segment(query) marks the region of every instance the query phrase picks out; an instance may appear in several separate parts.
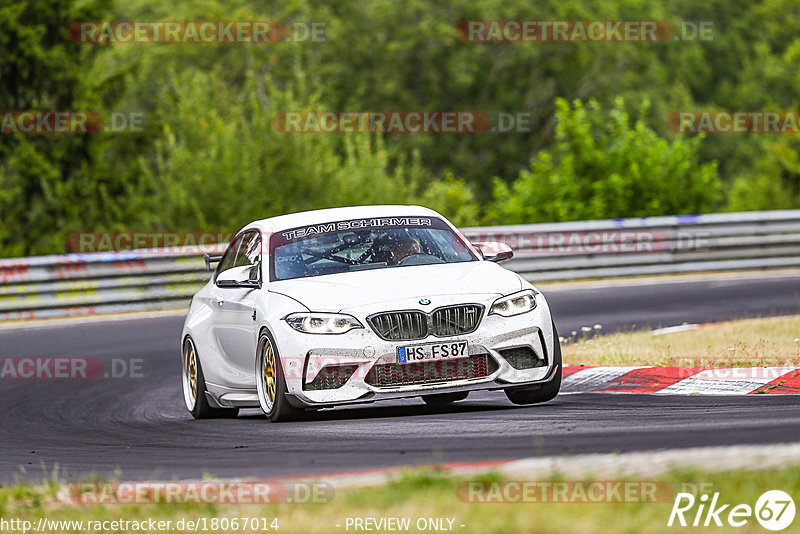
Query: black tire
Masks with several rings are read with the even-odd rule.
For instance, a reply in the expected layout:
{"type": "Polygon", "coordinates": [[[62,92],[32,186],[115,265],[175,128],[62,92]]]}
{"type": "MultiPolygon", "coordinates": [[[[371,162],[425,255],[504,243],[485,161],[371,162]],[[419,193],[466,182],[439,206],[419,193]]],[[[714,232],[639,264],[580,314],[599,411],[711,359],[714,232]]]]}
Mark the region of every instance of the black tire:
{"type": "Polygon", "coordinates": [[[300,419],[305,414],[304,410],[295,407],[290,404],[286,396],[287,390],[285,377],[275,343],[270,334],[267,330],[262,330],[258,341],[255,367],[257,388],[259,400],[262,410],[271,422],[286,422],[300,419]],[[265,375],[265,366],[271,357],[272,379],[271,385],[268,379],[269,373],[265,375]]]}
{"type": "Polygon", "coordinates": [[[448,404],[466,399],[470,392],[457,392],[455,393],[447,393],[439,394],[423,395],[422,398],[427,405],[441,405],[448,404]]]}
{"type": "Polygon", "coordinates": [[[558,334],[553,323],[554,348],[553,355],[553,362],[557,369],[556,373],[551,380],[543,384],[531,387],[511,388],[505,389],[506,396],[513,404],[520,405],[526,405],[542,403],[549,401],[556,397],[560,389],[562,377],[562,361],[561,348],[558,334]]]}
{"type": "Polygon", "coordinates": [[[206,396],[206,385],[199,356],[192,339],[188,336],[184,342],[182,357],[182,379],[185,405],[195,419],[230,418],[237,417],[239,408],[215,408],[210,405],[206,396]],[[194,383],[192,379],[192,373],[194,377],[194,383]]]}

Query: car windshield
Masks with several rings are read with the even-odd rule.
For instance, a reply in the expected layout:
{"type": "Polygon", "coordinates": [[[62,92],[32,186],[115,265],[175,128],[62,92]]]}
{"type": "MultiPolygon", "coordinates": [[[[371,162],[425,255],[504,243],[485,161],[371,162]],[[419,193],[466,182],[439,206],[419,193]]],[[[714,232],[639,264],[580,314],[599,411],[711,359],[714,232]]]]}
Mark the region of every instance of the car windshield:
{"type": "Polygon", "coordinates": [[[407,266],[478,261],[476,256],[456,232],[442,220],[434,217],[389,217],[338,221],[289,229],[273,234],[270,239],[270,279],[274,281],[364,270],[407,266]]]}

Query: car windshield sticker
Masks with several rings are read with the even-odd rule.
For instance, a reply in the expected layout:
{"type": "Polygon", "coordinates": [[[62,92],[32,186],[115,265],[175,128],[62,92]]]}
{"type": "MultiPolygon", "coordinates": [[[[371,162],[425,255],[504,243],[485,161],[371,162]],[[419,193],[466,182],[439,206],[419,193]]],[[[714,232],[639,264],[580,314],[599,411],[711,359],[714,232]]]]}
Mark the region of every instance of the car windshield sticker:
{"type": "Polygon", "coordinates": [[[314,236],[344,231],[363,229],[396,228],[422,227],[437,228],[445,228],[444,223],[437,219],[428,217],[386,217],[348,220],[301,227],[290,229],[280,232],[286,243],[314,236]]]}

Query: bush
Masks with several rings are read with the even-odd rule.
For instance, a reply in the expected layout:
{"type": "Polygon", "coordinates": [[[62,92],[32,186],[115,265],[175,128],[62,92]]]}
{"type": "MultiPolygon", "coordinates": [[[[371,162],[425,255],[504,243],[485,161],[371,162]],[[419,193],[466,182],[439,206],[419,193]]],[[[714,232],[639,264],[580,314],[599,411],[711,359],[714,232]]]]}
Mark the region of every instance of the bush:
{"type": "Polygon", "coordinates": [[[451,173],[447,173],[444,179],[434,182],[426,189],[421,198],[421,204],[437,211],[446,217],[457,226],[463,227],[479,225],[479,204],[473,191],[462,179],[456,177],[451,173]]]}
{"type": "Polygon", "coordinates": [[[726,210],[734,211],[764,210],[777,209],[795,209],[800,207],[800,142],[794,136],[784,135],[774,142],[759,140],[762,151],[762,158],[752,173],[740,175],[733,181],[726,210]]]}
{"type": "Polygon", "coordinates": [[[502,224],[698,213],[710,211],[716,207],[719,199],[720,185],[715,162],[698,164],[697,150],[702,137],[687,139],[679,137],[670,142],[647,127],[642,117],[646,115],[646,103],[639,111],[639,119],[633,121],[624,108],[624,102],[618,98],[610,113],[604,113],[594,100],[586,106],[578,99],[571,106],[565,99],[557,99],[557,116],[556,143],[552,150],[541,151],[531,162],[530,169],[522,172],[510,185],[498,178],[494,180],[493,200],[487,210],[487,221],[502,224]]]}
{"type": "Polygon", "coordinates": [[[171,78],[172,96],[164,99],[163,108],[157,111],[163,122],[154,150],[139,161],[144,178],[135,197],[142,200],[133,215],[139,214],[138,226],[185,230],[236,230],[252,220],[295,211],[358,204],[407,203],[415,201],[420,183],[433,181],[413,158],[392,160],[381,138],[367,134],[351,135],[281,133],[273,128],[272,119],[279,111],[303,109],[289,89],[281,90],[269,84],[269,80],[252,77],[240,88],[231,88],[208,73],[195,72],[188,74],[174,74],[171,78]]]}

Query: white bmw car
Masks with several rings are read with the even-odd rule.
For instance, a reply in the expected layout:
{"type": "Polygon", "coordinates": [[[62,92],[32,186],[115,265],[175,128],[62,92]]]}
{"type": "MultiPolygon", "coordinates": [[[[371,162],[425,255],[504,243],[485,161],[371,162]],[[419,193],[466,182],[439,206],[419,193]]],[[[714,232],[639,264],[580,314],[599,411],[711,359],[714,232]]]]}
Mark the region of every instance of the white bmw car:
{"type": "Polygon", "coordinates": [[[557,396],[562,377],[560,344],[546,300],[538,290],[520,276],[496,264],[514,255],[508,247],[495,243],[470,244],[452,224],[433,210],[415,206],[363,206],[320,210],[279,216],[251,223],[241,230],[221,256],[206,256],[207,265],[218,263],[210,281],[194,296],[182,332],[182,380],[185,405],[195,418],[236,416],[239,408],[260,407],[272,421],[292,420],[307,410],[382,400],[421,397],[427,403],[448,403],[465,399],[472,390],[502,390],[515,405],[545,402],[557,396]]]}

